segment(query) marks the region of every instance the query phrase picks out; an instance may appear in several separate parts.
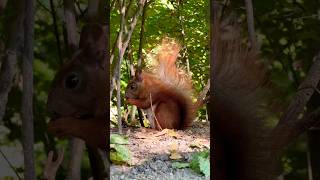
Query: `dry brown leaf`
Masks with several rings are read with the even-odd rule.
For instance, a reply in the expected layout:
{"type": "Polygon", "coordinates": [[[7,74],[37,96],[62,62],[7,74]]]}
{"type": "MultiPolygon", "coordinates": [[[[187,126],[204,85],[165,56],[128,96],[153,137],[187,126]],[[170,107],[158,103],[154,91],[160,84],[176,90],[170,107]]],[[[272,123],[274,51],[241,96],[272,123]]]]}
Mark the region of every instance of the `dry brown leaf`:
{"type": "Polygon", "coordinates": [[[177,152],[172,152],[169,158],[173,160],[181,159],[183,157],[177,152]]]}
{"type": "Polygon", "coordinates": [[[171,145],[170,143],[169,150],[171,153],[176,152],[178,151],[178,147],[177,143],[172,143],[171,145]]]}
{"type": "Polygon", "coordinates": [[[195,139],[189,146],[192,148],[200,148],[204,145],[200,142],[202,141],[198,139],[195,139]]]}
{"type": "Polygon", "coordinates": [[[178,136],[177,132],[173,130],[168,130],[168,133],[167,133],[169,136],[177,138],[178,136]]]}

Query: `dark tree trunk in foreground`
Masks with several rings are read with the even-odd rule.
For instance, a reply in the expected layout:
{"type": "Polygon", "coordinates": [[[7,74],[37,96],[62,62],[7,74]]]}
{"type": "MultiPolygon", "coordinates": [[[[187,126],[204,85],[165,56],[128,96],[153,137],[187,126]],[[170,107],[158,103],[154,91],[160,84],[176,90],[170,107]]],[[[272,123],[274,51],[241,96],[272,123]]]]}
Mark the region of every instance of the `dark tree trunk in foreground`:
{"type": "Polygon", "coordinates": [[[23,69],[22,73],[23,77],[23,90],[21,116],[22,114],[22,128],[23,140],[24,162],[24,179],[28,180],[32,180],[36,179],[35,170],[34,151],[33,147],[34,143],[34,137],[33,114],[33,61],[34,57],[33,50],[34,28],[34,0],[25,0],[25,5],[24,36],[24,40],[23,63],[22,62],[23,69]]]}
{"type": "MultiPolygon", "coordinates": [[[[253,64],[251,60],[257,60],[253,52],[251,57],[250,51],[243,53],[245,48],[237,44],[241,43],[241,39],[235,38],[235,42],[227,39],[221,40],[218,13],[219,6],[217,2],[212,0],[210,5],[211,9],[211,55],[210,59],[211,63],[211,103],[213,104],[211,112],[213,133],[213,146],[212,150],[213,176],[215,180],[274,180],[281,175],[281,158],[288,146],[296,140],[296,138],[318,123],[320,119],[320,107],[306,113],[305,108],[315,91],[320,79],[320,52],[316,57],[306,77],[299,86],[296,93],[287,109],[283,114],[278,123],[275,127],[266,128],[262,123],[263,119],[255,100],[259,100],[260,96],[265,94],[260,91],[264,86],[259,84],[265,78],[253,77],[247,74],[260,75],[259,71],[254,72],[256,66],[249,67],[253,64]],[[231,54],[229,60],[225,53],[231,54]],[[244,63],[240,60],[248,60],[248,63],[244,63]],[[243,51],[238,51],[240,46],[243,51]]],[[[318,147],[313,146],[311,150],[316,150],[318,147]]]]}
{"type": "Polygon", "coordinates": [[[309,130],[307,134],[308,136],[308,142],[309,160],[309,168],[311,168],[311,174],[308,175],[312,177],[312,180],[319,180],[320,178],[320,152],[320,145],[319,141],[320,137],[320,129],[319,127],[315,127],[315,128],[309,130]]]}

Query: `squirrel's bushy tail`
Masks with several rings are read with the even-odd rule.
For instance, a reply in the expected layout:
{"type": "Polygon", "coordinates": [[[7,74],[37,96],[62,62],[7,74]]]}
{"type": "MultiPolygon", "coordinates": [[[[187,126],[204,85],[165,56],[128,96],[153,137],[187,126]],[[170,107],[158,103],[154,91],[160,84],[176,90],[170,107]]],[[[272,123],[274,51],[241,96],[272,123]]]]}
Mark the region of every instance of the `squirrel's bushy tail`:
{"type": "Polygon", "coordinates": [[[267,86],[266,70],[259,58],[258,50],[255,48],[248,48],[248,46],[244,44],[240,36],[239,25],[229,20],[227,21],[231,24],[223,24],[223,21],[219,26],[219,30],[216,31],[218,35],[214,39],[217,44],[217,59],[213,68],[214,74],[213,80],[214,92],[213,92],[215,104],[219,104],[217,108],[222,108],[227,109],[237,116],[237,118],[242,120],[242,122],[232,122],[230,123],[242,124],[249,123],[252,128],[262,126],[260,125],[255,126],[256,123],[262,123],[258,120],[261,113],[260,109],[265,103],[265,99],[267,96],[266,84],[267,86]]]}
{"type": "Polygon", "coordinates": [[[181,45],[174,40],[169,38],[163,38],[161,44],[156,47],[156,52],[153,58],[153,65],[151,68],[151,73],[169,88],[174,93],[179,105],[180,109],[180,115],[181,119],[180,123],[180,129],[184,129],[190,126],[195,118],[195,114],[194,105],[192,101],[193,89],[191,77],[185,70],[184,68],[178,66],[176,62],[179,56],[179,52],[181,49],[181,45]]]}
{"type": "Polygon", "coordinates": [[[217,143],[221,150],[218,154],[220,161],[224,163],[224,167],[228,173],[228,179],[245,179],[256,170],[263,170],[263,163],[257,164],[263,155],[265,149],[261,143],[263,139],[267,134],[267,128],[265,123],[267,112],[265,107],[270,103],[270,99],[272,95],[269,90],[269,82],[266,78],[266,68],[259,59],[259,54],[257,48],[249,48],[243,42],[240,35],[240,28],[238,24],[231,20],[227,20],[227,22],[221,22],[215,30],[215,36],[213,39],[218,47],[213,69],[213,92],[210,94],[213,95],[213,110],[214,130],[216,135],[217,143]]]}
{"type": "Polygon", "coordinates": [[[185,92],[184,93],[185,95],[187,92],[190,96],[193,92],[193,90],[191,77],[189,73],[182,67],[178,67],[177,63],[176,62],[179,56],[179,53],[181,49],[181,47],[179,43],[173,39],[167,38],[167,37],[162,39],[162,41],[160,45],[156,47],[157,51],[156,54],[153,59],[154,63],[153,69],[153,73],[157,75],[159,79],[160,79],[164,82],[170,84],[174,86],[178,89],[185,92]]]}

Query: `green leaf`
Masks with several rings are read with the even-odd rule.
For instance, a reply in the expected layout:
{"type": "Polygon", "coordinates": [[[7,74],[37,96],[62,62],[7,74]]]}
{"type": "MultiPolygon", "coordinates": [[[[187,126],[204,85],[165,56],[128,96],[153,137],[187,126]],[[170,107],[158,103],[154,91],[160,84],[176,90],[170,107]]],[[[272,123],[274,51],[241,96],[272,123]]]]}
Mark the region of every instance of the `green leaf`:
{"type": "Polygon", "coordinates": [[[204,174],[207,178],[208,177],[210,176],[210,163],[208,158],[199,157],[199,162],[200,172],[204,174]]]}
{"type": "Polygon", "coordinates": [[[110,137],[110,144],[129,144],[128,137],[123,136],[118,134],[111,134],[110,137]]]}
{"type": "Polygon", "coordinates": [[[115,144],[111,147],[110,156],[111,161],[115,164],[129,164],[129,162],[131,159],[131,153],[126,146],[118,144],[115,144]]]}
{"type": "Polygon", "coordinates": [[[203,174],[207,177],[210,176],[210,167],[209,156],[209,152],[207,149],[206,151],[198,152],[194,154],[193,155],[192,159],[190,163],[190,168],[194,170],[194,171],[198,173],[203,174]]]}
{"type": "Polygon", "coordinates": [[[173,169],[174,168],[180,169],[190,167],[190,163],[185,163],[177,162],[173,162],[172,165],[173,169]]]}

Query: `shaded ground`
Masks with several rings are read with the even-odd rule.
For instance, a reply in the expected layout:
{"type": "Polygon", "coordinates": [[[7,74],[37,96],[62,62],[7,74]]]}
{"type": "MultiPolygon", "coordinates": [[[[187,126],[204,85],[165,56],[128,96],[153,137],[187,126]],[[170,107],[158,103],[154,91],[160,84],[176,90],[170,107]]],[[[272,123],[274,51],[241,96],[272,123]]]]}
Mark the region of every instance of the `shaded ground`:
{"type": "Polygon", "coordinates": [[[198,174],[188,168],[180,169],[176,169],[171,166],[173,162],[177,161],[182,162],[186,162],[190,160],[193,152],[201,151],[210,147],[210,138],[209,123],[200,123],[198,122],[190,129],[182,131],[181,130],[177,131],[169,130],[157,131],[152,129],[140,128],[128,128],[123,131],[129,136],[129,145],[127,146],[133,154],[132,166],[125,166],[111,165],[110,169],[111,173],[111,180],[126,179],[157,179],[161,180],[168,179],[180,180],[193,179],[210,179],[198,174]]]}

